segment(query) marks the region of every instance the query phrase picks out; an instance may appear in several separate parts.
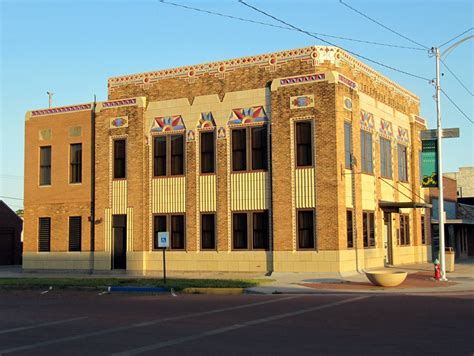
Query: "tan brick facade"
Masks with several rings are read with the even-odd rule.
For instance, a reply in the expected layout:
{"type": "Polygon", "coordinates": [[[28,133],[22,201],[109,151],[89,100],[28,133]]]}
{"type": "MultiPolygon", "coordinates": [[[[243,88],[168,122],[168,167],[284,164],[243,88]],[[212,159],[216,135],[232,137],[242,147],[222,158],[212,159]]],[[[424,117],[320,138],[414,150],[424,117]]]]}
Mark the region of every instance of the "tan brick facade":
{"type": "Polygon", "coordinates": [[[339,272],[383,265],[387,254],[386,240],[391,241],[392,263],[400,264],[426,260],[430,246],[421,244],[420,210],[409,208],[400,211],[409,215],[410,242],[405,246],[398,246],[398,208],[390,211],[391,233],[388,239],[379,202],[420,202],[418,131],[424,128],[424,121],[419,116],[419,101],[417,97],[335,47],[309,47],[300,49],[213,63],[114,78],[109,79],[109,101],[89,105],[27,112],[26,128],[25,173],[25,259],[25,268],[112,269],[115,262],[117,239],[117,215],[125,216],[126,269],[132,273],[148,274],[161,271],[161,252],[153,249],[154,215],[185,215],[184,248],[168,252],[168,268],[173,271],[270,272],[274,271],[339,272]],[[263,125],[268,127],[268,169],[232,172],[232,130],[242,128],[249,130],[263,125]],[[154,136],[180,134],[184,137],[184,176],[154,177],[154,136]],[[268,212],[268,250],[249,245],[244,251],[234,249],[233,213],[268,212]],[[79,187],[67,185],[68,164],[67,144],[75,141],[65,133],[70,126],[81,126],[83,183],[79,187]],[[212,114],[209,129],[215,132],[215,173],[205,174],[200,173],[200,139],[201,125],[207,112],[212,114]],[[49,141],[53,151],[51,187],[38,187],[38,156],[40,131],[48,129],[53,133],[49,141]],[[313,166],[296,167],[296,124],[300,121],[311,121],[313,166]],[[373,127],[367,128],[373,136],[373,174],[360,174],[361,148],[362,110],[373,116],[373,127]],[[303,248],[299,239],[298,214],[299,210],[314,212],[314,247],[303,248]],[[68,216],[83,216],[82,253],[68,253],[68,216]],[[216,249],[204,250],[201,245],[201,213],[215,213],[216,249]],[[126,139],[126,177],[113,179],[113,148],[115,139],[126,139]],[[380,137],[387,137],[391,143],[393,178],[380,179],[380,137]],[[52,217],[50,252],[38,252],[38,217],[52,217]],[[373,211],[375,218],[375,247],[364,248],[362,211],[373,211]],[[408,147],[408,182],[399,182],[397,167],[397,146],[400,142],[408,147]],[[355,165],[352,171],[344,167],[345,153],[344,122],[352,124],[352,149],[355,165]],[[348,248],[346,209],[352,209],[356,228],[354,232],[355,248],[348,248]],[[95,158],[94,173],[91,169],[91,156],[95,158]]]}

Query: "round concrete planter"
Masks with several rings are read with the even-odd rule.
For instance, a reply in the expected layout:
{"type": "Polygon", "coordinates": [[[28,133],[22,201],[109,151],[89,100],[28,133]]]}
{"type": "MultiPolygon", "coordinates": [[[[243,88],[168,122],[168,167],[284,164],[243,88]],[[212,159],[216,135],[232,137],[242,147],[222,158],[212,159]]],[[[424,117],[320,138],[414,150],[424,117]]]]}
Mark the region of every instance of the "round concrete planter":
{"type": "Polygon", "coordinates": [[[394,287],[399,285],[404,282],[407,276],[407,272],[397,271],[388,271],[382,270],[384,271],[375,271],[365,272],[366,276],[373,285],[384,287],[394,287]]]}

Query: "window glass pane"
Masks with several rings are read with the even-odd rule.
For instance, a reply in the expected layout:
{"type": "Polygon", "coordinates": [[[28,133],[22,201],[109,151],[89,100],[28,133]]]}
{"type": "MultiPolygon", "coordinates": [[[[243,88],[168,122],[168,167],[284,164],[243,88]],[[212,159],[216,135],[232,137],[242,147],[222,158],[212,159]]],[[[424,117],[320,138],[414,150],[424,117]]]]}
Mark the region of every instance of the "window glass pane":
{"type": "Polygon", "coordinates": [[[388,178],[392,178],[392,168],[391,166],[392,164],[391,159],[392,161],[391,152],[391,144],[389,140],[382,138],[380,138],[380,145],[381,167],[381,176],[384,177],[388,178]]]}
{"type": "Polygon", "coordinates": [[[368,213],[369,219],[369,247],[375,247],[375,234],[374,217],[374,213],[372,212],[370,213],[368,213]]]}
{"type": "Polygon", "coordinates": [[[82,145],[83,144],[80,143],[76,144],[71,144],[70,147],[70,183],[80,183],[82,180],[82,145]]]}
{"type": "Polygon", "coordinates": [[[346,212],[346,216],[347,234],[347,246],[348,248],[352,248],[353,246],[353,214],[351,210],[347,210],[346,212]]]}
{"type": "Polygon", "coordinates": [[[215,214],[203,214],[201,220],[201,247],[204,249],[215,249],[215,214]]]}
{"type": "Polygon", "coordinates": [[[372,143],[372,134],[368,132],[361,130],[361,151],[362,171],[363,173],[367,173],[372,174],[373,172],[373,166],[372,143]]]}
{"type": "Polygon", "coordinates": [[[268,249],[269,247],[268,221],[268,212],[260,212],[256,213],[253,213],[253,249],[268,249]]]}
{"type": "Polygon", "coordinates": [[[50,185],[51,183],[51,146],[43,146],[45,147],[40,147],[40,185],[50,185]]]}
{"type": "Polygon", "coordinates": [[[352,142],[351,135],[351,124],[349,123],[345,123],[344,126],[344,135],[345,141],[344,139],[345,147],[345,168],[347,169],[351,169],[351,140],[352,142]]]}
{"type": "Polygon", "coordinates": [[[209,132],[201,132],[200,136],[201,158],[201,173],[214,173],[215,169],[215,156],[214,149],[215,145],[214,134],[214,130],[209,132]]]}
{"type": "Polygon", "coordinates": [[[242,171],[247,169],[246,160],[246,129],[233,129],[232,132],[232,161],[233,171],[242,171]]]}
{"type": "Polygon", "coordinates": [[[407,166],[407,150],[406,146],[398,144],[398,168],[399,180],[402,181],[408,181],[407,166]]]}
{"type": "Polygon", "coordinates": [[[298,211],[298,238],[299,248],[314,248],[315,244],[314,243],[314,211],[298,211]]]}
{"type": "Polygon", "coordinates": [[[363,212],[363,239],[364,247],[369,247],[369,237],[368,228],[369,230],[368,221],[368,214],[367,212],[363,212]]]}
{"type": "Polygon", "coordinates": [[[172,215],[171,218],[171,248],[174,249],[184,249],[184,216],[182,215],[172,215]]]}
{"type": "Polygon", "coordinates": [[[184,135],[170,135],[171,145],[171,175],[180,175],[184,174],[184,135]]]}
{"type": "Polygon", "coordinates": [[[167,219],[166,215],[155,215],[154,218],[154,224],[153,247],[154,249],[158,249],[158,240],[157,235],[158,237],[158,232],[164,232],[168,231],[167,228],[167,219]]]}
{"type": "Polygon", "coordinates": [[[114,178],[125,178],[126,176],[126,147],[125,140],[115,140],[114,143],[114,178]]]}
{"type": "Polygon", "coordinates": [[[234,249],[248,249],[247,228],[247,213],[234,213],[233,216],[233,245],[234,249]]]}
{"type": "Polygon", "coordinates": [[[166,176],[166,139],[166,135],[162,135],[154,137],[154,176],[166,176]]]}
{"type": "Polygon", "coordinates": [[[43,218],[39,218],[39,226],[38,247],[38,251],[41,252],[46,252],[50,251],[50,242],[51,238],[50,233],[51,225],[51,221],[49,217],[41,217],[43,218]]]}
{"type": "Polygon", "coordinates": [[[267,126],[265,125],[261,127],[256,127],[251,129],[252,147],[252,170],[267,170],[267,126]]]}
{"type": "Polygon", "coordinates": [[[311,122],[306,121],[304,122],[297,122],[295,128],[296,126],[296,144],[297,166],[310,166],[313,164],[312,159],[312,135],[311,122]]]}
{"type": "Polygon", "coordinates": [[[75,217],[69,217],[69,251],[81,251],[81,235],[82,233],[81,218],[82,217],[79,216],[75,217]]]}

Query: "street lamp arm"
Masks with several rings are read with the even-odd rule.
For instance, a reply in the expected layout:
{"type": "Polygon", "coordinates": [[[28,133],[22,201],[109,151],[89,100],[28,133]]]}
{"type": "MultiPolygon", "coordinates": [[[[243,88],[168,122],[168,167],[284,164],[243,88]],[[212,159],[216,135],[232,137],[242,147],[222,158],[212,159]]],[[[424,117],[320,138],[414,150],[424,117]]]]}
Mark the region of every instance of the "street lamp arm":
{"type": "Polygon", "coordinates": [[[474,38],[474,35],[470,35],[470,36],[460,40],[452,45],[442,52],[440,57],[442,57],[446,58],[456,47],[469,40],[474,38]]]}

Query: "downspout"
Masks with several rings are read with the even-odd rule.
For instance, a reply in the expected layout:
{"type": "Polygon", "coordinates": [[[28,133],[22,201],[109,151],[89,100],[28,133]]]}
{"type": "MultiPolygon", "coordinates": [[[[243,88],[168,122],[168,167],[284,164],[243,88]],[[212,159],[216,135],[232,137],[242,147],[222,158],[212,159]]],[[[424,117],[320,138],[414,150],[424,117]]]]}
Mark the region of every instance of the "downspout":
{"type": "Polygon", "coordinates": [[[266,97],[269,97],[270,99],[267,103],[267,116],[269,116],[268,127],[268,143],[267,155],[268,169],[270,180],[270,205],[269,209],[271,217],[271,239],[269,245],[270,245],[270,249],[269,253],[271,258],[271,263],[267,263],[267,275],[272,275],[274,268],[274,225],[273,202],[273,192],[272,188],[273,184],[272,173],[272,122],[271,118],[272,114],[271,99],[271,87],[272,82],[271,81],[266,84],[266,97]]]}
{"type": "Polygon", "coordinates": [[[94,270],[95,266],[95,121],[96,99],[96,95],[94,95],[94,101],[92,106],[91,117],[91,193],[90,216],[90,248],[91,254],[90,267],[90,273],[92,274],[94,270]]]}

